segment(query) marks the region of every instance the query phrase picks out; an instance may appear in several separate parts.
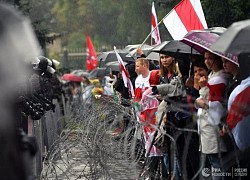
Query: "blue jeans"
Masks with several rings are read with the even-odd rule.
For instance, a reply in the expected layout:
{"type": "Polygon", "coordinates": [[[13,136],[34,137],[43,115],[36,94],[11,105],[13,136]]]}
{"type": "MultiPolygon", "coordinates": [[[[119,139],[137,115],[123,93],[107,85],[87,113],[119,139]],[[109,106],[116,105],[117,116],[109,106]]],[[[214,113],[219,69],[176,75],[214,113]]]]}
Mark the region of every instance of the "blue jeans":
{"type": "MultiPolygon", "coordinates": [[[[207,154],[207,156],[212,167],[215,168],[222,168],[221,159],[219,155],[219,153],[214,153],[216,154],[207,154]]],[[[220,155],[223,156],[223,154],[220,155]]]]}

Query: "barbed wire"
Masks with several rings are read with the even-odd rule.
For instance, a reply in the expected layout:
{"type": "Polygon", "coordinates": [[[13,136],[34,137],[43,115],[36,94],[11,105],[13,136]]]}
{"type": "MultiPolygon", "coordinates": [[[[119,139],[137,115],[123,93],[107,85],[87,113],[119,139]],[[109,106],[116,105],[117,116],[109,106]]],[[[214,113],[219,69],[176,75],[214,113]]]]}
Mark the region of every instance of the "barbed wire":
{"type": "MultiPolygon", "coordinates": [[[[119,100],[108,97],[102,97],[99,99],[93,99],[92,104],[87,106],[80,101],[70,102],[65,103],[67,111],[64,115],[65,126],[58,138],[48,151],[47,155],[43,163],[43,169],[41,175],[41,179],[130,179],[138,179],[145,160],[145,152],[142,129],[142,124],[137,121],[133,109],[134,108],[122,106],[119,100]],[[122,126],[124,115],[130,121],[126,126],[126,130],[119,134],[113,135],[117,128],[122,126]]],[[[156,129],[172,142],[170,148],[173,153],[172,161],[175,165],[173,167],[172,177],[176,174],[177,163],[182,172],[182,176],[186,178],[188,173],[188,168],[186,162],[190,147],[192,147],[192,139],[195,134],[197,137],[196,122],[191,120],[188,126],[181,127],[177,127],[170,123],[166,125],[176,132],[175,134],[169,134],[155,126],[156,129]],[[179,152],[177,142],[180,136],[186,141],[181,152],[179,152]]],[[[197,178],[198,172],[195,173],[197,178]]],[[[191,113],[187,110],[187,114],[191,113]]]]}

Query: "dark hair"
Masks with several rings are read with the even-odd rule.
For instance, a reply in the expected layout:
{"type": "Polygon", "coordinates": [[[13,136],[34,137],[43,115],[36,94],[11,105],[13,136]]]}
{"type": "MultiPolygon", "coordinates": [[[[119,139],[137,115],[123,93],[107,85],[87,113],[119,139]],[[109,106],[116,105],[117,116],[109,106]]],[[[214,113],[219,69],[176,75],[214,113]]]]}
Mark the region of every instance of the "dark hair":
{"type": "Polygon", "coordinates": [[[219,69],[223,69],[223,62],[220,56],[214,54],[215,60],[219,62],[218,64],[219,68],[219,69]]]}
{"type": "Polygon", "coordinates": [[[240,53],[238,57],[239,67],[240,76],[240,80],[243,80],[250,76],[250,70],[249,72],[250,65],[249,60],[250,62],[250,53],[248,52],[244,53],[240,53]]]}
{"type": "Polygon", "coordinates": [[[85,83],[89,85],[90,84],[91,84],[90,80],[87,78],[89,77],[83,76],[84,80],[85,83]]]}
{"type": "Polygon", "coordinates": [[[203,68],[207,70],[208,70],[207,66],[205,65],[204,60],[196,60],[192,63],[192,67],[196,66],[197,67],[203,68]]]}
{"type": "Polygon", "coordinates": [[[135,71],[135,63],[131,63],[126,65],[126,69],[128,70],[130,77],[130,78],[134,78],[138,76],[137,75],[135,71]]]}

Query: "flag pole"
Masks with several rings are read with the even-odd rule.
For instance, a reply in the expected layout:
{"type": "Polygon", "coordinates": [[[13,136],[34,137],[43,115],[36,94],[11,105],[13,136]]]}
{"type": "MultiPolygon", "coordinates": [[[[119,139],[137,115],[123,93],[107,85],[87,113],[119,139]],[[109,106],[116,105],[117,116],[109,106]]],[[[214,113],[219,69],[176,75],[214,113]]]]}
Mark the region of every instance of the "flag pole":
{"type": "Polygon", "coordinates": [[[165,18],[169,13],[153,28],[153,29],[147,36],[144,40],[139,47],[140,48],[144,45],[147,40],[158,26],[161,24],[159,23],[162,23],[165,18]]]}
{"type": "Polygon", "coordinates": [[[174,9],[176,7],[183,2],[181,1],[172,9],[170,10],[172,11],[170,11],[163,17],[161,21],[158,22],[158,23],[154,28],[148,35],[144,40],[140,46],[138,47],[141,48],[143,46],[149,37],[154,31],[164,20],[174,9]]]}
{"type": "MultiPolygon", "coordinates": [[[[158,29],[158,27],[164,20],[174,9],[176,7],[180,4],[181,4],[183,0],[181,1],[173,8],[163,17],[151,31],[140,45],[138,48],[142,48],[142,47],[145,43],[147,40],[155,30],[157,27],[158,29]]],[[[135,56],[136,52],[137,51],[133,52],[133,51],[128,54],[132,57],[135,56]]]]}
{"type": "MultiPolygon", "coordinates": [[[[158,22],[158,23],[147,36],[144,40],[140,45],[138,48],[142,48],[142,47],[145,43],[147,40],[151,35],[154,31],[163,21],[169,14],[173,9],[168,13],[168,14],[163,17],[165,18],[162,18],[162,20],[158,22]]],[[[132,51],[128,54],[132,57],[136,55],[136,51],[132,51]]]]}

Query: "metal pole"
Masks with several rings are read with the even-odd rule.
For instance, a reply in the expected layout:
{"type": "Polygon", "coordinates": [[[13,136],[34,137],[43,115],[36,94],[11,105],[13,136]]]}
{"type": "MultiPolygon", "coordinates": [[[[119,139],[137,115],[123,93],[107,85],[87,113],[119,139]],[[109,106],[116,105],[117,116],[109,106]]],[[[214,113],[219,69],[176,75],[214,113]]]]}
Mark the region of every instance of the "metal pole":
{"type": "Polygon", "coordinates": [[[69,69],[68,58],[68,51],[66,47],[64,47],[63,50],[63,68],[64,70],[68,70],[69,69]]]}

